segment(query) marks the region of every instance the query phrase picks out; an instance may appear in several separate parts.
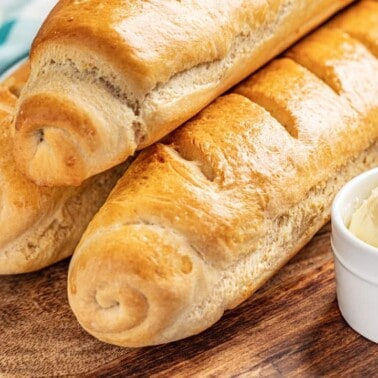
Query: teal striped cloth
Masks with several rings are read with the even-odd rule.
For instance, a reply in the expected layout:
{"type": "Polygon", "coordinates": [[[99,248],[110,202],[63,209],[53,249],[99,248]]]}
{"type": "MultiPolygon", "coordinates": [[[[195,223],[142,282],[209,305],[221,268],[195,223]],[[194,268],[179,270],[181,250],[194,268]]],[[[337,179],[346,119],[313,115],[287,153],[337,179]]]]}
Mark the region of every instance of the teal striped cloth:
{"type": "Polygon", "coordinates": [[[0,0],[0,75],[19,60],[27,56],[32,42],[41,24],[57,1],[58,0],[0,0]]]}

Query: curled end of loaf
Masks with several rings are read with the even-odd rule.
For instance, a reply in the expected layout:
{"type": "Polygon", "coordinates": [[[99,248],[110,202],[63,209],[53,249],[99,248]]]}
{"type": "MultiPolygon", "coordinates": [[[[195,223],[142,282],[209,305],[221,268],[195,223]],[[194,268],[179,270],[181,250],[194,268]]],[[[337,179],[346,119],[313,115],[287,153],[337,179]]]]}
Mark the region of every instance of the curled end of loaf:
{"type": "MultiPolygon", "coordinates": [[[[138,224],[121,226],[115,229],[98,233],[92,238],[84,238],[75,253],[70,266],[68,284],[68,296],[71,307],[81,325],[92,335],[103,341],[121,346],[138,347],[163,343],[183,337],[182,320],[186,312],[191,309],[196,300],[207,294],[204,284],[205,276],[202,271],[201,263],[197,261],[190,246],[180,237],[155,225],[138,224]]],[[[188,335],[193,333],[193,328],[188,335]]]]}
{"type": "Polygon", "coordinates": [[[91,167],[94,163],[94,152],[99,143],[99,136],[89,116],[66,99],[63,99],[46,94],[39,94],[26,98],[21,104],[15,123],[14,155],[18,166],[23,173],[39,185],[53,186],[68,185],[78,186],[87,178],[91,176],[91,167]]]}
{"type": "Polygon", "coordinates": [[[0,193],[0,223],[2,227],[0,235],[0,275],[18,274],[36,271],[64,259],[72,254],[90,220],[104,202],[126,165],[121,166],[94,177],[78,188],[59,188],[39,187],[17,172],[10,150],[7,159],[0,159],[0,179],[3,183],[0,193]]]}

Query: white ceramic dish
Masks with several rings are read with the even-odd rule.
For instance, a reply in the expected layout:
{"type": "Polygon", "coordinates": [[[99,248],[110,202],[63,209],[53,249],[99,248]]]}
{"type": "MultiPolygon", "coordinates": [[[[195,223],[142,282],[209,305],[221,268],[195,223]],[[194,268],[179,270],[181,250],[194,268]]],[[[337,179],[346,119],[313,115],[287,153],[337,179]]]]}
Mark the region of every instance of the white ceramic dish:
{"type": "Polygon", "coordinates": [[[378,187],[378,167],[355,178],[345,185],[335,198],[332,208],[332,247],[334,255],[337,297],[339,308],[346,322],[356,331],[371,341],[378,343],[378,248],[369,245],[355,237],[347,228],[354,212],[361,204],[363,200],[369,197],[373,189],[378,187]]]}

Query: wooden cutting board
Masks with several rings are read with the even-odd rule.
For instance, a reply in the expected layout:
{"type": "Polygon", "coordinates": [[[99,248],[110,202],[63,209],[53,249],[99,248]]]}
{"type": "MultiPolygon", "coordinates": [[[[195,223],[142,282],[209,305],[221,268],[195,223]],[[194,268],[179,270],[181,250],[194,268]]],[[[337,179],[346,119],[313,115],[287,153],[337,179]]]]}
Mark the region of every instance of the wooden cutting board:
{"type": "Polygon", "coordinates": [[[215,326],[201,334],[172,344],[141,349],[124,349],[99,342],[84,332],[77,323],[68,306],[66,294],[66,276],[68,261],[63,262],[37,273],[14,277],[0,277],[0,295],[2,302],[0,309],[0,376],[56,376],[63,375],[89,377],[141,376],[146,377],[204,377],[259,376],[263,377],[344,376],[378,376],[378,345],[368,341],[351,330],[342,319],[337,307],[332,256],[329,239],[330,226],[326,225],[315,237],[285,268],[251,298],[233,311],[229,311],[215,326]]]}

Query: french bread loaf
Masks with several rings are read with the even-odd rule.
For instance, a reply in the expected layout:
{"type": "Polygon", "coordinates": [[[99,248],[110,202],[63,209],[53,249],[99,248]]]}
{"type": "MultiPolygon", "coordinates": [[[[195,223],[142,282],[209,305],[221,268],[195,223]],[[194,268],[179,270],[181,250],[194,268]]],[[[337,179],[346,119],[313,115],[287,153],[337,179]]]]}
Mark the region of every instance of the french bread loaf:
{"type": "Polygon", "coordinates": [[[332,199],[343,184],[357,174],[378,165],[378,60],[374,53],[378,40],[373,37],[378,30],[378,23],[372,21],[369,28],[365,28],[366,23],[378,18],[378,3],[363,1],[351,9],[351,18],[340,16],[314,33],[234,89],[232,93],[221,97],[164,140],[142,151],[115,187],[105,204],[90,223],[79,244],[70,263],[68,282],[69,302],[80,324],[91,334],[103,341],[121,346],[136,347],[165,343],[199,333],[217,321],[226,309],[231,309],[247,298],[292,257],[329,219],[332,199]],[[353,35],[362,35],[357,40],[348,33],[350,22],[356,28],[362,26],[353,35]],[[370,11],[360,19],[360,11],[367,7],[370,11]],[[372,45],[363,45],[367,39],[372,45]]]}
{"type": "MultiPolygon", "coordinates": [[[[12,69],[12,72],[8,75],[6,73],[3,75],[7,75],[4,79],[1,85],[9,90],[14,96],[19,97],[21,92],[27,81],[30,75],[30,62],[31,61],[27,60],[19,64],[19,65],[16,69],[12,69]]],[[[12,114],[15,112],[15,106],[13,106],[12,114]]]]}
{"type": "Polygon", "coordinates": [[[220,94],[251,73],[352,0],[233,0],[183,1],[167,0],[105,1],[93,0],[79,1],[61,0],[47,19],[34,42],[31,54],[31,77],[20,99],[15,126],[15,156],[20,169],[36,183],[46,185],[78,185],[85,179],[123,161],[137,150],[146,147],[164,136],[191,117],[220,94]]]}
{"type": "Polygon", "coordinates": [[[71,255],[82,234],[91,218],[103,203],[116,181],[123,172],[123,167],[118,167],[89,179],[79,187],[69,187],[59,188],[39,187],[22,175],[16,168],[12,153],[12,119],[14,115],[17,99],[16,94],[20,92],[28,73],[27,63],[4,81],[0,88],[0,173],[1,191],[0,222],[1,226],[0,241],[0,274],[14,274],[34,271],[56,262],[71,255]]]}

